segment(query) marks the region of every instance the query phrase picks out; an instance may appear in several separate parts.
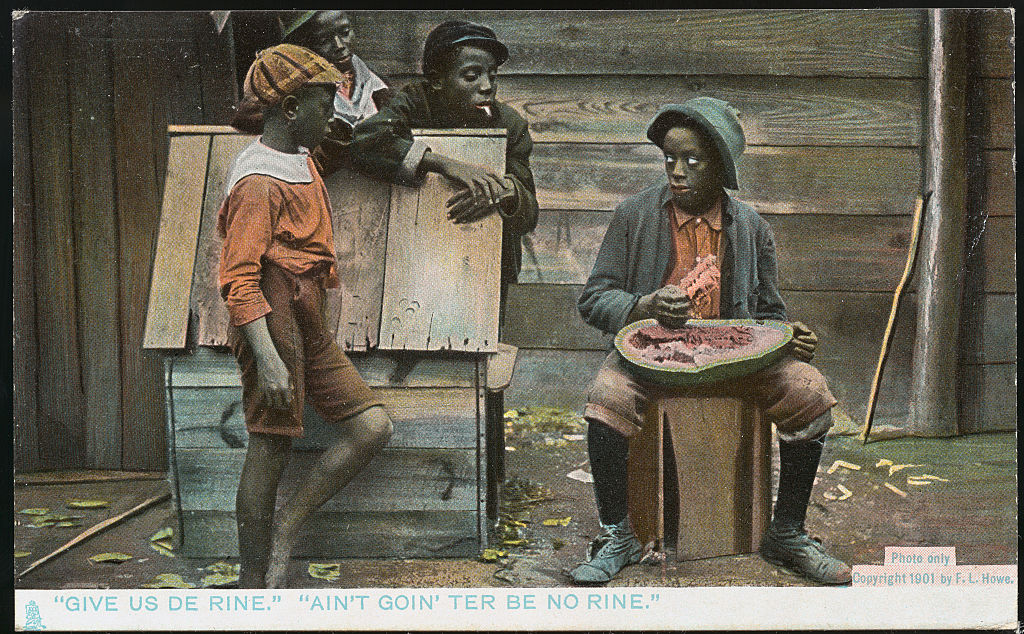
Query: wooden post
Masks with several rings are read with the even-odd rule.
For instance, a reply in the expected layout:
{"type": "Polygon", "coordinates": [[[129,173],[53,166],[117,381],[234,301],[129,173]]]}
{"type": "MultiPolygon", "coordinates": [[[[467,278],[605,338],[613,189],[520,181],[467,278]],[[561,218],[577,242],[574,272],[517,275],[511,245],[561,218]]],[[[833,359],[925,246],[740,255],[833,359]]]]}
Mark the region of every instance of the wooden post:
{"type": "Polygon", "coordinates": [[[957,347],[964,260],[964,234],[966,213],[965,106],[966,64],[966,11],[930,9],[928,13],[928,44],[929,48],[924,159],[925,191],[934,191],[930,210],[923,222],[921,259],[917,284],[918,314],[913,357],[909,433],[921,436],[948,436],[957,433],[958,404],[957,393],[957,347]]]}

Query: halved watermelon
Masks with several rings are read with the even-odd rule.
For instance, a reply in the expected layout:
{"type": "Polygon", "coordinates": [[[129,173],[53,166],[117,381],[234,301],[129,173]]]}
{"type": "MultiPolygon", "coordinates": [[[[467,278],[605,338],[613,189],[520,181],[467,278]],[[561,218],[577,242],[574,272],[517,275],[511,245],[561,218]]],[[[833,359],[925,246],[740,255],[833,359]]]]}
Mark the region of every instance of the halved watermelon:
{"type": "Polygon", "coordinates": [[[691,319],[683,329],[667,329],[654,319],[647,319],[626,326],[616,335],[615,346],[622,357],[634,367],[639,375],[647,380],[668,386],[691,386],[745,376],[772,364],[785,354],[785,346],[793,337],[792,327],[784,322],[772,320],[734,319],[691,319]]]}

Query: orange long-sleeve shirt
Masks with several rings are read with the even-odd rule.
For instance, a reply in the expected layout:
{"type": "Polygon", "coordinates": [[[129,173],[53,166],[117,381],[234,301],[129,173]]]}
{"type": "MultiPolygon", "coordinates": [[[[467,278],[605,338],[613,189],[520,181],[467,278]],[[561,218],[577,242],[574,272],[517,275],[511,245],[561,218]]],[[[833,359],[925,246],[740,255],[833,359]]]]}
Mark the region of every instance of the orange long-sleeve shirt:
{"type": "Polygon", "coordinates": [[[330,204],[327,191],[313,161],[307,158],[312,179],[311,183],[291,183],[263,174],[251,174],[236,182],[218,212],[218,232],[224,239],[219,271],[219,287],[228,309],[232,326],[240,326],[271,313],[271,309],[260,289],[263,263],[270,262],[296,274],[306,273],[317,266],[326,264],[331,268],[325,284],[330,288],[338,285],[330,204]]]}

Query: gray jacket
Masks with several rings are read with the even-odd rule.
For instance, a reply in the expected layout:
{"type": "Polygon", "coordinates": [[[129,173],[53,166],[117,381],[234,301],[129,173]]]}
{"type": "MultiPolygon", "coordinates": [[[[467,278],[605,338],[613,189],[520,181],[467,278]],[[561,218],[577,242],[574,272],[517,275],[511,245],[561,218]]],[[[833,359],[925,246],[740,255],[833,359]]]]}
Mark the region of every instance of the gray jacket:
{"type": "MultiPolygon", "coordinates": [[[[578,309],[585,322],[605,332],[616,333],[622,328],[639,298],[660,288],[670,265],[673,249],[670,219],[664,208],[671,195],[666,182],[651,187],[623,201],[617,208],[603,240],[592,272],[578,301],[578,309]]],[[[723,212],[723,233],[720,257],[721,279],[721,318],[746,318],[786,320],[785,305],[778,291],[777,264],[773,233],[768,223],[748,205],[728,196],[723,212]]]]}

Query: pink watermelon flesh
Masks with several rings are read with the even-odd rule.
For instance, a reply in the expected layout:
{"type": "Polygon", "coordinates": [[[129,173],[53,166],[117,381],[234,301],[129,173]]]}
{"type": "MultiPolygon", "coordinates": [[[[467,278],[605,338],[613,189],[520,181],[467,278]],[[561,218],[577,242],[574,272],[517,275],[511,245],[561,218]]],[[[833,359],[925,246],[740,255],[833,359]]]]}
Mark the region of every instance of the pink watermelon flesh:
{"type": "Polygon", "coordinates": [[[626,338],[625,347],[643,361],[667,368],[698,367],[722,360],[753,357],[772,348],[784,338],[784,333],[776,329],[762,326],[697,326],[669,329],[658,324],[639,330],[626,338]]]}

